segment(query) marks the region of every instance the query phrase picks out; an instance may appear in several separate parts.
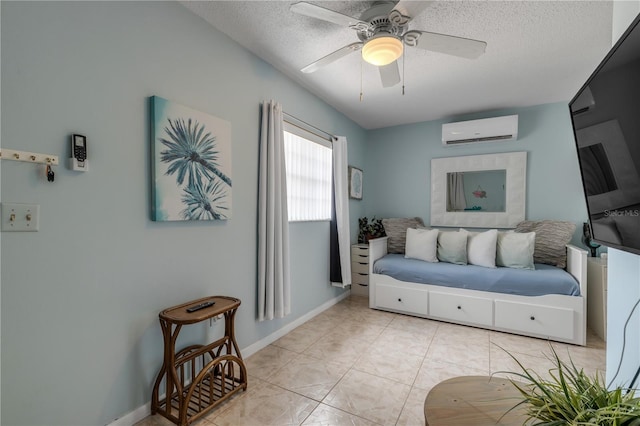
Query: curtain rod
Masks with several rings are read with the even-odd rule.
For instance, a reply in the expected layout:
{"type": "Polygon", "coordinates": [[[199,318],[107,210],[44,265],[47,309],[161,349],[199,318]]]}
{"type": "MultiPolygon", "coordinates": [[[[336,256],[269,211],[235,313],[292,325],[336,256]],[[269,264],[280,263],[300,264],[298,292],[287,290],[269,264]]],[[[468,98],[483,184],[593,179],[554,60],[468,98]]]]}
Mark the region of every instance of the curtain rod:
{"type": "Polygon", "coordinates": [[[319,137],[329,140],[332,143],[337,137],[308,123],[294,116],[283,111],[284,117],[289,120],[289,123],[298,127],[304,130],[309,131],[315,134],[319,137]]]}

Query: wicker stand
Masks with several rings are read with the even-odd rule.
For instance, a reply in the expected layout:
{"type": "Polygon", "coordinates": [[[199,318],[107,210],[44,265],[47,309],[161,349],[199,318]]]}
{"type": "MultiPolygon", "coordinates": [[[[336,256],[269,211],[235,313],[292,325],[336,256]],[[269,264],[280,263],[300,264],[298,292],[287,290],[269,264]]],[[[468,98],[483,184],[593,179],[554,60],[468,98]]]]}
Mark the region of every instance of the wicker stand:
{"type": "Polygon", "coordinates": [[[158,413],[180,426],[187,425],[198,419],[240,390],[247,390],[247,373],[234,334],[234,318],[241,301],[235,298],[220,296],[214,296],[193,301],[166,309],[159,314],[164,340],[164,361],[153,387],[151,411],[153,415],[158,413]],[[181,326],[200,322],[224,314],[225,330],[223,337],[207,345],[191,345],[177,352],[174,350],[181,326]],[[216,302],[211,306],[189,313],[187,308],[211,301],[216,302]]]}

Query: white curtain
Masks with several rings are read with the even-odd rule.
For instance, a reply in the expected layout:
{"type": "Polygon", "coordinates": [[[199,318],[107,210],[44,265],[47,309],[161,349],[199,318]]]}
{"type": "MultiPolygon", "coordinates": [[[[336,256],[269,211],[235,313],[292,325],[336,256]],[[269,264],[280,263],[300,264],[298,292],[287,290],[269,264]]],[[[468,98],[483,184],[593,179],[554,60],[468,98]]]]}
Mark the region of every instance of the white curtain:
{"type": "Polygon", "coordinates": [[[340,136],[333,143],[333,161],[334,193],[339,253],[342,279],[342,283],[333,283],[333,285],[344,287],[351,284],[351,262],[350,258],[351,242],[349,223],[348,172],[347,145],[347,141],[346,137],[340,136]]]}
{"type": "Polygon", "coordinates": [[[258,211],[258,321],[282,318],[290,313],[289,233],[288,226],[286,176],[284,146],[283,117],[281,105],[272,101],[262,103],[260,143],[258,211]]]}
{"type": "Polygon", "coordinates": [[[466,201],[464,191],[464,184],[463,180],[464,174],[460,172],[455,172],[453,173],[447,173],[447,211],[463,211],[466,207],[466,201]]]}

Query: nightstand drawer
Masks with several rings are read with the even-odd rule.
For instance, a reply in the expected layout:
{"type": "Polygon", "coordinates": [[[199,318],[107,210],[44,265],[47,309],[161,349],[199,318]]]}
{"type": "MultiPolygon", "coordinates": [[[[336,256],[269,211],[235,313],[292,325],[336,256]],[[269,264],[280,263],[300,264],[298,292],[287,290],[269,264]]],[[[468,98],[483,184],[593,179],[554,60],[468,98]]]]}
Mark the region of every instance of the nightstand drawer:
{"type": "Polygon", "coordinates": [[[369,254],[369,249],[368,245],[362,245],[358,244],[356,245],[352,245],[351,247],[351,251],[352,257],[360,256],[368,258],[369,254]]]}
{"type": "Polygon", "coordinates": [[[352,284],[367,285],[369,284],[369,274],[355,273],[352,272],[351,277],[352,275],[352,284]]]}
{"type": "Polygon", "coordinates": [[[369,268],[368,263],[361,263],[353,261],[352,264],[352,273],[355,273],[368,274],[369,270],[369,268]]]}
{"type": "Polygon", "coordinates": [[[364,255],[354,254],[352,252],[351,260],[352,258],[352,262],[354,262],[368,264],[369,260],[369,256],[368,255],[364,255]]]}

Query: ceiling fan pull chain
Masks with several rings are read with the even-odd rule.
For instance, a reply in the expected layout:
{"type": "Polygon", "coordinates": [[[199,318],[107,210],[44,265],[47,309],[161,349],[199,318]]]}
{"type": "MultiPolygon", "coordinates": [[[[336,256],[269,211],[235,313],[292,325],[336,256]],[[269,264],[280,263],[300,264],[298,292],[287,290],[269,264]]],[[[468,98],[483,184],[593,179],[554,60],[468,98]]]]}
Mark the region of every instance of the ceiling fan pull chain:
{"type": "Polygon", "coordinates": [[[360,62],[361,62],[360,77],[360,102],[362,102],[363,98],[363,61],[362,56],[360,62]]]}
{"type": "Polygon", "coordinates": [[[404,51],[402,57],[402,94],[404,97],[405,93],[405,61],[406,51],[404,51]]]}

